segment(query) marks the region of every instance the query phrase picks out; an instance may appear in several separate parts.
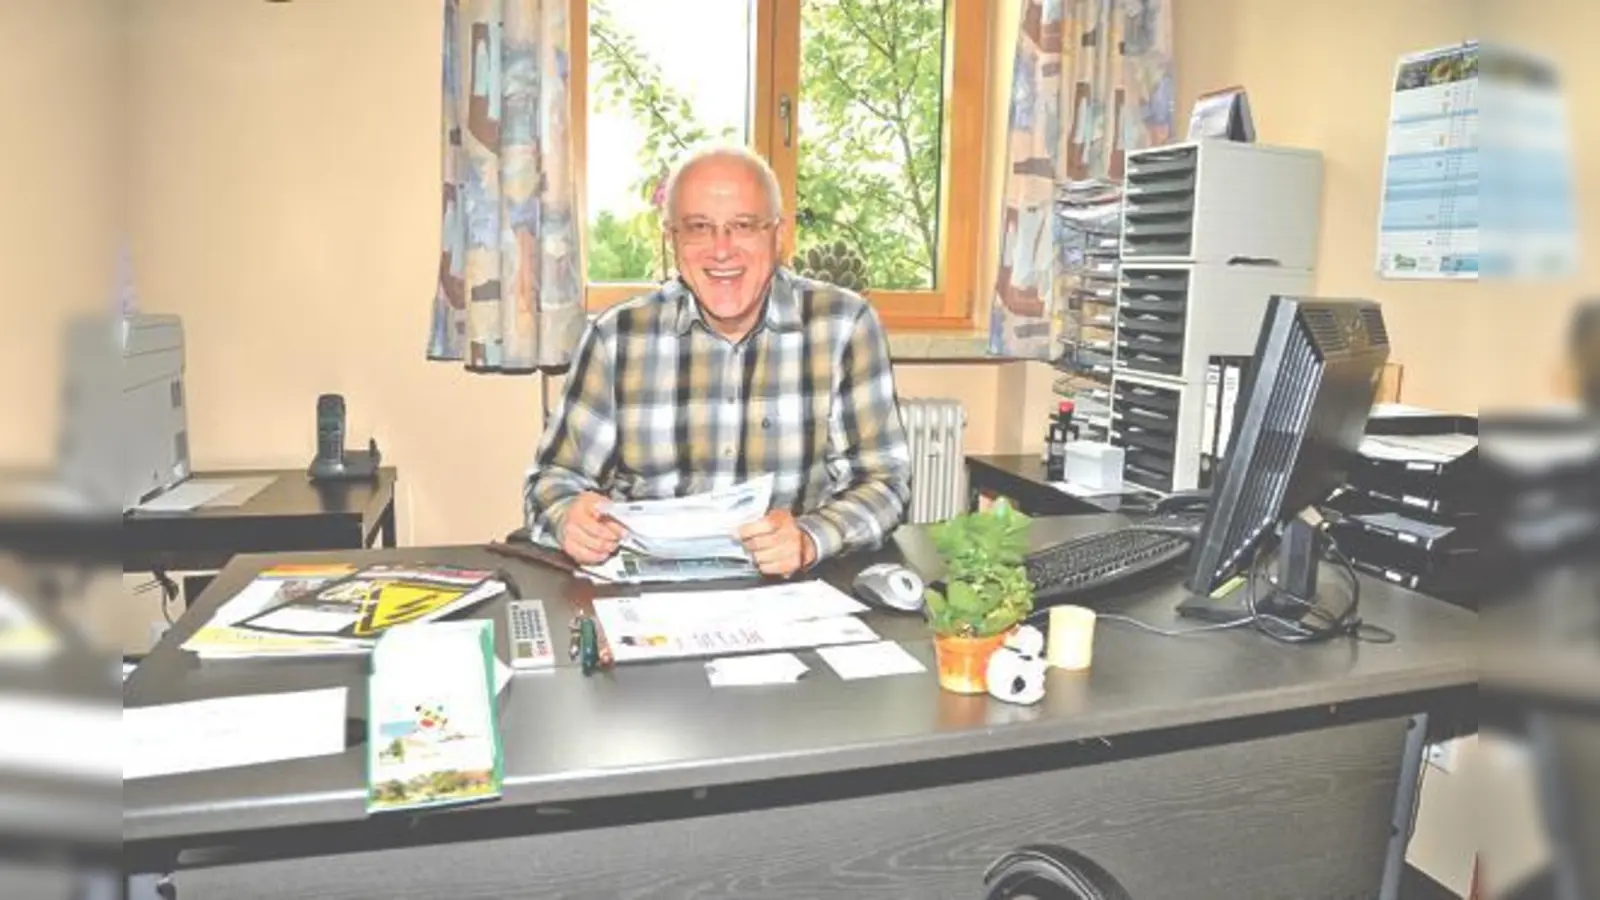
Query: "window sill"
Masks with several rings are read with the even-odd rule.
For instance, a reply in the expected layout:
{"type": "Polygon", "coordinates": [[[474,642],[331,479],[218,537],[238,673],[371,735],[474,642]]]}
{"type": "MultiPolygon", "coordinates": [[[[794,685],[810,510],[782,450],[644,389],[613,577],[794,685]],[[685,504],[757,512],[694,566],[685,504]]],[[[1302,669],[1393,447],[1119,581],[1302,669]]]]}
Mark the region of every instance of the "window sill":
{"type": "Polygon", "coordinates": [[[988,333],[973,331],[901,331],[890,328],[887,335],[892,361],[907,363],[960,362],[1004,362],[1006,358],[988,354],[988,333]]]}

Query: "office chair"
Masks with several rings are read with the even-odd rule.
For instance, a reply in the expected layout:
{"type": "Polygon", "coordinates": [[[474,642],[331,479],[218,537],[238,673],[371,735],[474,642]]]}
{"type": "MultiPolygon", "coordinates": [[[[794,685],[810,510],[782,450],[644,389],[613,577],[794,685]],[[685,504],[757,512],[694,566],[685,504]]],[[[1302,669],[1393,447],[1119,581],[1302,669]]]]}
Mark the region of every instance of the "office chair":
{"type": "Polygon", "coordinates": [[[1006,854],[989,867],[985,874],[986,900],[1132,900],[1125,888],[1103,867],[1081,854],[1063,847],[1039,844],[1020,847],[1006,854]]]}

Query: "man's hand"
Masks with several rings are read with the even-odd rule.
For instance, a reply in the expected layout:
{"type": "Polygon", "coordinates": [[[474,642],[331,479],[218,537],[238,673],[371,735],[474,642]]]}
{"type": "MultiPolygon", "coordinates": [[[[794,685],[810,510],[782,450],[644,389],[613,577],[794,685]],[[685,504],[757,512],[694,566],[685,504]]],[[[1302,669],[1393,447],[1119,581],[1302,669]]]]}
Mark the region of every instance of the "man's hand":
{"type": "Polygon", "coordinates": [[[740,541],[752,556],[759,570],[766,575],[787,576],[814,564],[816,556],[816,549],[809,535],[799,527],[792,513],[786,510],[775,510],[761,519],[743,526],[738,533],[740,541]]]}
{"type": "Polygon", "coordinates": [[[623,527],[605,513],[607,498],[595,492],[583,492],[568,506],[561,530],[561,549],[581,566],[601,563],[615,553],[624,534],[623,527]]]}

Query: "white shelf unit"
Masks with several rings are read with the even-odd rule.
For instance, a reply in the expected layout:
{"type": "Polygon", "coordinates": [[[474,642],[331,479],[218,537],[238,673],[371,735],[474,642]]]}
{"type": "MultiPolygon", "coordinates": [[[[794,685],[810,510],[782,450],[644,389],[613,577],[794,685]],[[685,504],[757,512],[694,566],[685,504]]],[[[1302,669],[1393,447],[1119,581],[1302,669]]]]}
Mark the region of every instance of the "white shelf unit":
{"type": "Polygon", "coordinates": [[[1228,262],[1238,260],[1266,261],[1291,269],[1314,269],[1320,230],[1323,160],[1317,151],[1212,140],[1133,150],[1127,156],[1121,246],[1122,262],[1228,262]]]}
{"type": "Polygon", "coordinates": [[[1162,494],[1199,487],[1204,433],[1207,370],[1212,357],[1252,357],[1261,323],[1273,295],[1305,296],[1313,292],[1321,206],[1322,158],[1314,151],[1210,140],[1137,150],[1128,154],[1111,398],[1110,440],[1127,450],[1126,484],[1162,494]]]}

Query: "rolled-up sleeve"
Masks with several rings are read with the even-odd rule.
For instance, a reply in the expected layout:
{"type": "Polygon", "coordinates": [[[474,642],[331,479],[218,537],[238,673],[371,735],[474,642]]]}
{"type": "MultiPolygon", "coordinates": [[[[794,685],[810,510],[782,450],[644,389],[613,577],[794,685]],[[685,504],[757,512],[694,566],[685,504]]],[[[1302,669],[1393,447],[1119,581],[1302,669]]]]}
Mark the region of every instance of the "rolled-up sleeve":
{"type": "Polygon", "coordinates": [[[818,562],[837,554],[877,548],[901,521],[910,496],[910,451],[902,423],[886,336],[873,309],[864,306],[840,352],[836,371],[836,399],[830,419],[829,467],[849,471],[846,487],[813,510],[799,516],[798,523],[815,544],[818,562]]]}

